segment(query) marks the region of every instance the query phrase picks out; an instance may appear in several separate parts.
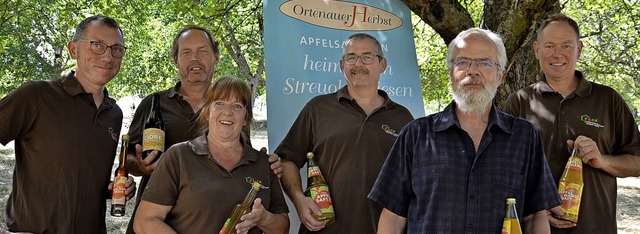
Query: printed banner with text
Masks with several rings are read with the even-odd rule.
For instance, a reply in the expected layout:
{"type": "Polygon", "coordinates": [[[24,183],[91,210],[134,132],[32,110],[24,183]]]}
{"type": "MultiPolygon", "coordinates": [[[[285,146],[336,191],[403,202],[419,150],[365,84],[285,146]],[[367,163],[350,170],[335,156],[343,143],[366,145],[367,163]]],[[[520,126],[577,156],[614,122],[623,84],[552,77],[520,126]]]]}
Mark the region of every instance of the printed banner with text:
{"type": "Polygon", "coordinates": [[[415,118],[424,116],[424,110],[412,28],[410,10],[399,0],[364,0],[344,1],[322,0],[264,0],[264,38],[266,61],[267,109],[269,150],[273,151],[284,137],[303,106],[314,96],[335,92],[347,84],[340,68],[339,62],[342,55],[342,47],[346,38],[353,33],[362,32],[375,36],[382,45],[383,52],[388,61],[387,69],[380,77],[379,88],[387,93],[392,100],[403,105],[409,109],[415,118]]]}

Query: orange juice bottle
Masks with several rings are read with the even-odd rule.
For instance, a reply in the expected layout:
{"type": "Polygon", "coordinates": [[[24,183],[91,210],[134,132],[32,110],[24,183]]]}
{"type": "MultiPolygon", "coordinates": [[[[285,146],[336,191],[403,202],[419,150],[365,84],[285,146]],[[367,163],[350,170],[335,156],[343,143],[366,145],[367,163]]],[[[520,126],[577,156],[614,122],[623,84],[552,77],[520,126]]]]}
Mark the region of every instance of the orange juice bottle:
{"type": "Polygon", "coordinates": [[[522,232],[519,220],[517,213],[515,203],[516,205],[516,199],[514,198],[507,198],[506,203],[507,208],[506,210],[506,214],[503,223],[501,234],[521,234],[522,232]]]}
{"type": "Polygon", "coordinates": [[[562,203],[561,208],[564,213],[565,214],[555,217],[577,223],[583,187],[584,186],[583,179],[583,169],[582,156],[574,149],[571,156],[568,161],[562,176],[559,182],[558,190],[562,203]]]}
{"type": "Polygon", "coordinates": [[[120,217],[125,215],[126,205],[126,184],[128,177],[128,171],[125,165],[128,149],[129,139],[129,135],[122,135],[121,152],[119,160],[119,167],[116,169],[114,179],[114,184],[112,192],[112,198],[111,215],[113,216],[120,217]]]}
{"type": "Polygon", "coordinates": [[[314,213],[311,214],[316,220],[324,222],[327,225],[331,224],[335,222],[335,214],[333,209],[332,202],[330,194],[328,185],[325,180],[318,166],[313,159],[314,155],[312,152],[307,153],[308,163],[308,177],[307,188],[305,192],[306,196],[309,196],[314,202],[322,211],[322,215],[318,216],[314,213]]]}

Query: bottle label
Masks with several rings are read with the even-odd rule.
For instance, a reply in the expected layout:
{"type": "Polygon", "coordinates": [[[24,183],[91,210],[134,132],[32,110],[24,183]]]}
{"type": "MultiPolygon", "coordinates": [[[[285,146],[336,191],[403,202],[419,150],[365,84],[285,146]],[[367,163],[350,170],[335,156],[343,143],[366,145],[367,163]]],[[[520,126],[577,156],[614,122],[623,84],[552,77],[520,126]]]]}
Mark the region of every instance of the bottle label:
{"type": "Polygon", "coordinates": [[[571,214],[577,217],[579,210],[581,197],[583,186],[579,184],[573,183],[563,182],[559,182],[559,193],[562,203],[561,207],[563,211],[567,214],[571,214]]]}
{"type": "Polygon", "coordinates": [[[314,186],[310,188],[310,192],[311,198],[317,206],[321,209],[322,213],[334,213],[328,186],[326,185],[317,185],[319,186],[314,186]]]}
{"type": "Polygon", "coordinates": [[[227,218],[224,224],[222,229],[220,230],[219,234],[221,234],[225,233],[228,228],[229,224],[231,219],[229,218],[227,218]]]}
{"type": "Polygon", "coordinates": [[[316,176],[322,176],[321,172],[318,166],[312,166],[308,168],[308,177],[310,178],[316,176]]]}
{"type": "Polygon", "coordinates": [[[509,218],[505,218],[503,222],[503,227],[501,233],[504,234],[522,234],[522,233],[519,221],[517,219],[509,218]]]}
{"type": "Polygon", "coordinates": [[[509,219],[504,219],[501,234],[510,234],[511,224],[511,220],[509,219]]]}
{"type": "Polygon", "coordinates": [[[126,187],[127,177],[123,176],[119,176],[114,179],[113,193],[112,196],[112,204],[121,205],[125,205],[126,203],[126,195],[125,190],[126,192],[126,187]]]}
{"type": "Polygon", "coordinates": [[[163,130],[155,128],[148,128],[143,131],[143,137],[142,141],[143,151],[152,150],[157,150],[163,152],[164,152],[165,133],[163,130]]]}
{"type": "Polygon", "coordinates": [[[575,157],[571,157],[569,164],[569,170],[574,170],[580,172],[582,172],[583,168],[582,167],[582,162],[580,158],[575,157]]]}

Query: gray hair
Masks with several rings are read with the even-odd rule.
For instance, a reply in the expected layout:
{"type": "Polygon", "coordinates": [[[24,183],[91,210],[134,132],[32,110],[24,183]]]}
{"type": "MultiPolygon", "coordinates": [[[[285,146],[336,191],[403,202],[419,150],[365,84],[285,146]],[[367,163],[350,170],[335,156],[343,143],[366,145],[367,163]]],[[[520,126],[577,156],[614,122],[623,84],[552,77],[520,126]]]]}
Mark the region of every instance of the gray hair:
{"type": "MultiPolygon", "coordinates": [[[[347,38],[346,42],[348,43],[349,41],[356,40],[362,40],[369,39],[373,41],[375,43],[376,47],[376,54],[383,58],[384,58],[384,56],[382,48],[380,42],[373,36],[369,34],[363,33],[355,33],[357,34],[353,34],[347,38]]],[[[346,51],[346,47],[343,47],[343,55],[344,55],[346,51]]]]}
{"type": "Polygon", "coordinates": [[[452,60],[454,59],[453,57],[457,49],[456,45],[461,41],[472,35],[480,35],[485,37],[491,40],[494,44],[497,50],[498,54],[498,62],[501,69],[504,70],[507,63],[507,59],[506,50],[503,41],[499,35],[489,30],[478,28],[471,28],[466,30],[459,33],[456,38],[452,40],[448,46],[447,57],[446,64],[449,69],[453,68],[452,60]]]}

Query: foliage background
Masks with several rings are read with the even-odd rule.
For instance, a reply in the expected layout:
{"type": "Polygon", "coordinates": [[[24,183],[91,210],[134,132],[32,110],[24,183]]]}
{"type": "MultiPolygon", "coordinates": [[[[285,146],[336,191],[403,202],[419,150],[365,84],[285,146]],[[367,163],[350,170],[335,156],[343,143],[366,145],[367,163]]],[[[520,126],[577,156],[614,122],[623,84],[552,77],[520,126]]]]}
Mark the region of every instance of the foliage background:
{"type": "MultiPolygon", "coordinates": [[[[262,42],[262,0],[188,0],[184,1],[114,0],[97,1],[45,0],[0,0],[0,98],[4,96],[28,80],[55,78],[65,71],[74,69],[74,62],[69,58],[66,45],[79,21],[88,16],[102,14],[114,17],[122,26],[128,48],[120,73],[108,86],[111,95],[117,98],[128,96],[142,97],[154,91],[168,88],[177,81],[177,72],[170,58],[169,53],[174,34],[184,25],[195,24],[209,28],[221,44],[222,57],[217,74],[230,74],[245,78],[254,87],[254,97],[264,94],[265,76],[263,70],[264,59],[262,42]]],[[[562,12],[576,19],[580,23],[582,37],[585,47],[577,68],[587,73],[588,79],[611,86],[621,93],[636,114],[640,108],[638,66],[640,20],[639,3],[635,0],[610,1],[606,0],[565,0],[557,2],[562,12]]],[[[447,70],[444,61],[446,50],[445,40],[420,18],[413,15],[414,34],[426,109],[428,113],[440,110],[451,101],[447,70]]],[[[485,17],[491,13],[485,6],[485,1],[473,0],[454,1],[465,9],[475,26],[484,26],[485,17]]],[[[502,4],[517,4],[519,1],[505,0],[502,4]]]]}
{"type": "MultiPolygon", "coordinates": [[[[262,0],[185,0],[181,1],[163,0],[91,0],[83,1],[61,0],[0,0],[0,99],[28,80],[55,78],[67,70],[74,69],[74,63],[69,56],[65,46],[72,36],[76,25],[84,18],[93,15],[102,14],[114,17],[122,26],[128,48],[120,73],[108,86],[111,95],[117,99],[126,96],[142,97],[154,91],[166,89],[177,82],[177,72],[171,61],[169,53],[174,34],[185,25],[194,24],[209,28],[221,45],[221,60],[216,75],[229,74],[244,78],[253,86],[254,96],[264,95],[265,76],[263,71],[264,61],[262,41],[262,0]]],[[[576,19],[581,27],[581,36],[585,46],[577,67],[587,74],[588,79],[608,85],[619,91],[636,115],[640,109],[640,93],[639,60],[640,3],[636,0],[550,0],[544,2],[555,2],[554,8],[576,19]]],[[[430,113],[443,109],[451,100],[447,69],[445,65],[446,46],[443,38],[418,15],[425,12],[412,8],[417,15],[413,16],[414,34],[426,111],[430,113]]],[[[541,0],[452,0],[447,2],[463,9],[470,19],[465,25],[484,26],[486,19],[500,14],[485,4],[521,7],[541,0]]],[[[618,220],[621,230],[636,233],[640,232],[640,219],[638,205],[638,188],[619,190],[618,220]]],[[[13,150],[3,148],[0,152],[0,193],[0,206],[3,206],[10,189],[13,164],[13,150]]],[[[122,232],[128,219],[118,218],[108,218],[111,233],[122,232]]],[[[427,4],[445,1],[401,0],[406,3],[427,4]]],[[[535,62],[535,57],[524,58],[535,62]]]]}

